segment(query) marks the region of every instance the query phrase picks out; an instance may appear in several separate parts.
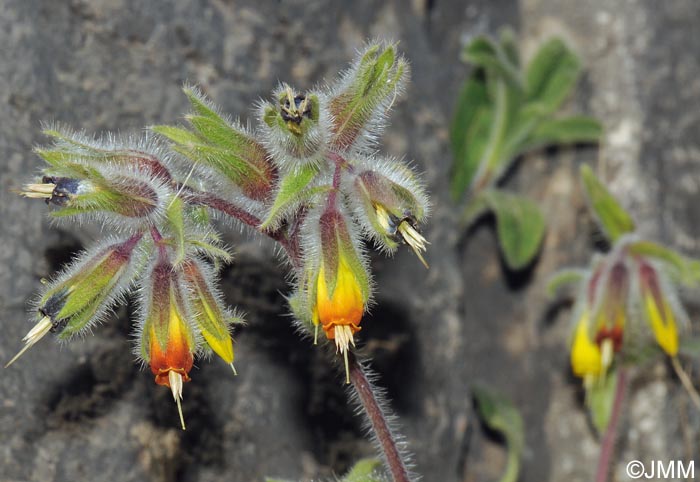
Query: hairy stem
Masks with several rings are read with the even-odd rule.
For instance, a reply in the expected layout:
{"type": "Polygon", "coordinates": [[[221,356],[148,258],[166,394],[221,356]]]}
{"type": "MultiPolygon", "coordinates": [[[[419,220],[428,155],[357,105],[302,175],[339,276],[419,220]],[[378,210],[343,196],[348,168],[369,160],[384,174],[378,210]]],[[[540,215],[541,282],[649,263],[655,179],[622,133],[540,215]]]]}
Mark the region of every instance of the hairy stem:
{"type": "Polygon", "coordinates": [[[227,215],[238,220],[259,232],[278,242],[286,251],[292,263],[297,267],[301,256],[298,239],[286,236],[285,232],[281,229],[270,231],[260,229],[261,221],[258,217],[248,212],[244,209],[216,196],[212,194],[198,191],[186,186],[180,188],[186,200],[191,203],[204,205],[227,215]]]}
{"type": "Polygon", "coordinates": [[[625,392],[627,387],[627,375],[624,368],[619,368],[618,371],[614,398],[611,416],[602,442],[595,482],[606,482],[611,469],[611,465],[615,449],[615,445],[617,437],[617,430],[622,410],[625,392]]]}
{"type": "MultiPolygon", "coordinates": [[[[389,426],[387,419],[372,385],[369,381],[362,365],[353,353],[349,351],[348,356],[350,380],[378,441],[389,469],[395,482],[410,482],[410,474],[402,457],[397,441],[389,426]]],[[[298,226],[294,225],[289,227],[290,236],[282,229],[271,231],[260,230],[261,221],[257,217],[237,206],[211,194],[197,191],[185,186],[182,191],[186,200],[191,203],[204,205],[221,212],[234,218],[275,240],[284,248],[294,266],[299,267],[302,263],[298,239],[298,226]]],[[[341,171],[347,163],[340,155],[333,153],[328,156],[336,165],[333,180],[333,189],[330,194],[328,202],[332,205],[336,202],[336,194],[340,187],[340,181],[341,171]]]]}
{"type": "Polygon", "coordinates": [[[361,404],[369,420],[375,435],[383,452],[386,463],[392,475],[394,482],[410,482],[409,472],[403,459],[397,442],[390,428],[385,414],[378,400],[362,366],[351,350],[348,354],[350,380],[361,404]]]}
{"type": "Polygon", "coordinates": [[[328,196],[327,201],[327,205],[330,210],[335,207],[336,200],[338,191],[340,190],[341,176],[341,171],[344,165],[348,164],[343,157],[336,153],[332,152],[328,154],[328,158],[335,163],[335,168],[333,176],[332,184],[332,188],[328,196]]]}

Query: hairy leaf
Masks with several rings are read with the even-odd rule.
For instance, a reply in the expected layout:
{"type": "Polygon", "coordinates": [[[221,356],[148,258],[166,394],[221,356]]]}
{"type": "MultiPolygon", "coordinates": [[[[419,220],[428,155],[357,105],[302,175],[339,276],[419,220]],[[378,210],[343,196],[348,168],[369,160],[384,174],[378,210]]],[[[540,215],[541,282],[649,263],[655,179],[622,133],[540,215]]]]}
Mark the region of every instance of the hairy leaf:
{"type": "Polygon", "coordinates": [[[548,41],[539,49],[527,68],[526,77],[526,89],[528,102],[535,102],[543,105],[545,113],[551,113],[558,109],[562,103],[570,93],[578,78],[581,69],[580,62],[577,57],[566,45],[561,39],[555,38],[548,41]]]}
{"type": "Polygon", "coordinates": [[[484,200],[493,211],[496,217],[497,232],[499,243],[507,265],[512,269],[521,269],[533,260],[539,249],[545,233],[545,220],[539,208],[535,202],[523,197],[497,190],[488,190],[483,193],[484,200]]]}
{"type": "Polygon", "coordinates": [[[276,224],[280,219],[290,208],[309,197],[317,191],[307,188],[319,170],[313,165],[309,164],[301,167],[287,174],[280,182],[279,188],[273,204],[268,213],[267,217],[261,224],[261,229],[266,229],[276,224]]]}
{"type": "Polygon", "coordinates": [[[574,268],[570,269],[561,269],[548,279],[546,291],[549,297],[554,297],[561,288],[566,285],[573,284],[577,285],[582,282],[588,272],[583,269],[577,269],[574,268]]]}
{"type": "Polygon", "coordinates": [[[524,444],[524,422],[517,408],[505,397],[494,392],[488,387],[481,385],[473,387],[472,392],[477,405],[478,414],[481,419],[489,428],[502,434],[506,442],[508,453],[506,469],[499,482],[515,482],[518,477],[524,444]]]}
{"type": "Polygon", "coordinates": [[[556,119],[545,119],[538,123],[532,130],[519,148],[520,152],[548,146],[579,143],[591,143],[599,141],[603,133],[601,124],[595,118],[584,116],[573,116],[568,118],[556,119]]]}
{"type": "Polygon", "coordinates": [[[634,222],[631,217],[611,194],[607,189],[596,177],[591,169],[588,165],[582,165],[580,171],[583,184],[589,203],[591,209],[600,227],[607,236],[610,241],[614,242],[624,234],[632,232],[635,228],[634,222]]]}
{"type": "Polygon", "coordinates": [[[597,380],[586,389],[586,399],[591,415],[591,419],[594,426],[599,433],[604,433],[609,423],[614,401],[617,382],[617,376],[615,371],[610,371],[605,376],[597,380]]]}

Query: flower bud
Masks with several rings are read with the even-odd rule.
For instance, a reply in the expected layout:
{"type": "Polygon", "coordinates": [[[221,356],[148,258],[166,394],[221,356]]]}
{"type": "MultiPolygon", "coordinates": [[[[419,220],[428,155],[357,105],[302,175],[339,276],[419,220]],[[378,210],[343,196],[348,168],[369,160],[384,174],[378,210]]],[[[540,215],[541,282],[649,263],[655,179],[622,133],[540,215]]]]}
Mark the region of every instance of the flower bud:
{"type": "Polygon", "coordinates": [[[297,93],[287,84],[281,86],[275,94],[279,104],[275,105],[267,103],[262,106],[262,118],[268,147],[273,152],[275,160],[280,166],[287,164],[291,168],[309,162],[318,163],[328,135],[324,129],[328,126],[327,114],[324,115],[324,120],[320,122],[322,114],[318,95],[312,93],[302,94],[297,93]]]}
{"type": "Polygon", "coordinates": [[[627,304],[629,293],[629,271],[623,262],[618,261],[611,267],[606,281],[605,290],[602,295],[603,297],[596,316],[596,343],[601,344],[607,340],[612,343],[613,352],[617,352],[621,349],[623,340],[623,333],[626,321],[627,304]]]}
{"type": "Polygon", "coordinates": [[[206,342],[211,349],[228,364],[233,367],[234,351],[229,329],[229,324],[232,317],[227,314],[220,301],[221,296],[214,288],[212,281],[208,279],[209,272],[197,261],[188,258],[183,264],[182,269],[185,280],[190,292],[189,303],[193,313],[192,317],[206,342]]]}
{"type": "Polygon", "coordinates": [[[251,132],[238,122],[233,122],[221,115],[203,94],[197,89],[186,87],[185,92],[191,103],[193,112],[186,117],[193,130],[167,126],[156,126],[151,129],[174,142],[173,149],[197,164],[216,171],[216,176],[212,175],[212,179],[224,179],[237,186],[245,196],[256,201],[263,201],[269,196],[277,174],[267,151],[251,132]]]}
{"type": "Polygon", "coordinates": [[[379,127],[389,107],[402,88],[402,84],[408,72],[407,62],[396,54],[395,45],[374,44],[369,46],[362,56],[345,75],[341,84],[341,88],[332,95],[329,108],[333,119],[333,132],[332,145],[338,149],[348,149],[359,141],[369,141],[365,133],[372,127],[379,127]]]}
{"type": "Polygon", "coordinates": [[[653,266],[641,260],[639,267],[640,282],[643,304],[646,310],[646,315],[657,343],[669,356],[673,357],[677,355],[679,346],[677,325],[668,298],[668,294],[665,295],[660,282],[659,275],[653,266]]]}

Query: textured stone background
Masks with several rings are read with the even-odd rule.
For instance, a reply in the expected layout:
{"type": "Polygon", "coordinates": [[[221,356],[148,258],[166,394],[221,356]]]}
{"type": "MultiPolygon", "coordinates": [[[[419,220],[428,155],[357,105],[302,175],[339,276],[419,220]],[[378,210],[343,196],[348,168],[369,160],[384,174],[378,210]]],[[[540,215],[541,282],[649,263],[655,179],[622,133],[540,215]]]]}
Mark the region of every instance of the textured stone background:
{"type": "MultiPolygon", "coordinates": [[[[44,205],[21,199],[9,192],[31,176],[41,164],[30,148],[41,141],[39,123],[55,120],[95,133],[106,131],[137,132],[145,125],[176,122],[187,107],[179,86],[186,81],[198,83],[225,111],[250,117],[250,102],[268,94],[280,78],[304,88],[335,75],[369,36],[398,39],[414,70],[407,99],[397,105],[384,144],[387,153],[412,159],[425,174],[437,208],[426,233],[432,243],[427,274],[409,253],[373,261],[379,284],[378,305],[362,333],[415,457],[417,471],[429,482],[482,481],[497,479],[504,457],[501,448],[474,419],[468,386],[485,380],[511,396],[526,416],[527,440],[522,482],[591,481],[598,448],[581,406],[580,393],[566,366],[567,311],[550,311],[542,290],[547,276],[559,266],[586,263],[592,244],[592,224],[584,209],[575,175],[578,162],[592,161],[649,234],[694,254],[699,254],[700,107],[700,4],[695,0],[553,0],[278,1],[0,0],[0,303],[0,360],[9,359],[27,329],[25,307],[39,283],[99,232],[48,226],[44,205]],[[594,114],[604,121],[608,133],[600,150],[562,151],[529,156],[509,184],[541,201],[551,221],[545,248],[535,270],[520,275],[504,272],[494,245],[492,226],[483,223],[466,238],[455,227],[456,214],[445,192],[450,161],[447,128],[457,91],[468,70],[456,60],[464,40],[507,24],[519,29],[525,53],[549,34],[563,34],[582,56],[588,68],[571,108],[594,114]]],[[[188,431],[178,431],[171,396],[131,362],[127,306],[114,321],[83,342],[62,347],[45,341],[0,376],[0,481],[262,481],[265,474],[307,479],[342,472],[352,460],[372,452],[334,374],[323,366],[323,359],[293,333],[284,315],[284,274],[267,243],[232,232],[229,239],[237,244],[237,261],[225,272],[227,300],[248,311],[249,324],[237,338],[238,377],[232,380],[225,365],[202,363],[184,394],[188,431]]],[[[698,459],[700,419],[662,363],[635,379],[621,439],[617,480],[624,480],[625,460],[698,459]]],[[[698,303],[689,297],[691,313],[698,315],[698,303]]]]}

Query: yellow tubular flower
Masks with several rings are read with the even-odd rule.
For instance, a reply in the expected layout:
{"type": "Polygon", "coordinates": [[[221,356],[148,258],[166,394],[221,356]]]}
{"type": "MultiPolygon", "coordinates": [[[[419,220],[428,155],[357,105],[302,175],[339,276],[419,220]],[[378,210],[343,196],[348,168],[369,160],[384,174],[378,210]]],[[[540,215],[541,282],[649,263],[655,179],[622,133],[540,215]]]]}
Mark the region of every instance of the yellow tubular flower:
{"type": "Polygon", "coordinates": [[[590,321],[588,312],[584,311],[577,325],[571,350],[571,364],[573,373],[580,378],[587,378],[599,376],[603,370],[602,355],[599,346],[591,339],[589,325],[590,321]]]}
{"type": "Polygon", "coordinates": [[[676,324],[668,304],[664,302],[662,308],[664,314],[662,315],[652,296],[645,296],[645,304],[654,335],[658,343],[665,352],[670,356],[676,356],[678,352],[678,336],[676,324]]]}
{"type": "Polygon", "coordinates": [[[353,335],[362,328],[359,327],[364,309],[364,303],[361,288],[355,274],[348,264],[341,254],[337,271],[334,290],[330,294],[326,283],[325,270],[323,263],[318,274],[315,312],[328,338],[335,341],[337,350],[344,355],[347,370],[347,354],[350,344],[354,345],[353,335]]]}
{"type": "Polygon", "coordinates": [[[673,357],[677,355],[679,342],[676,322],[671,308],[667,300],[663,297],[657,274],[653,267],[646,263],[642,263],[640,267],[640,274],[643,299],[651,329],[658,344],[669,356],[673,357]]]}

